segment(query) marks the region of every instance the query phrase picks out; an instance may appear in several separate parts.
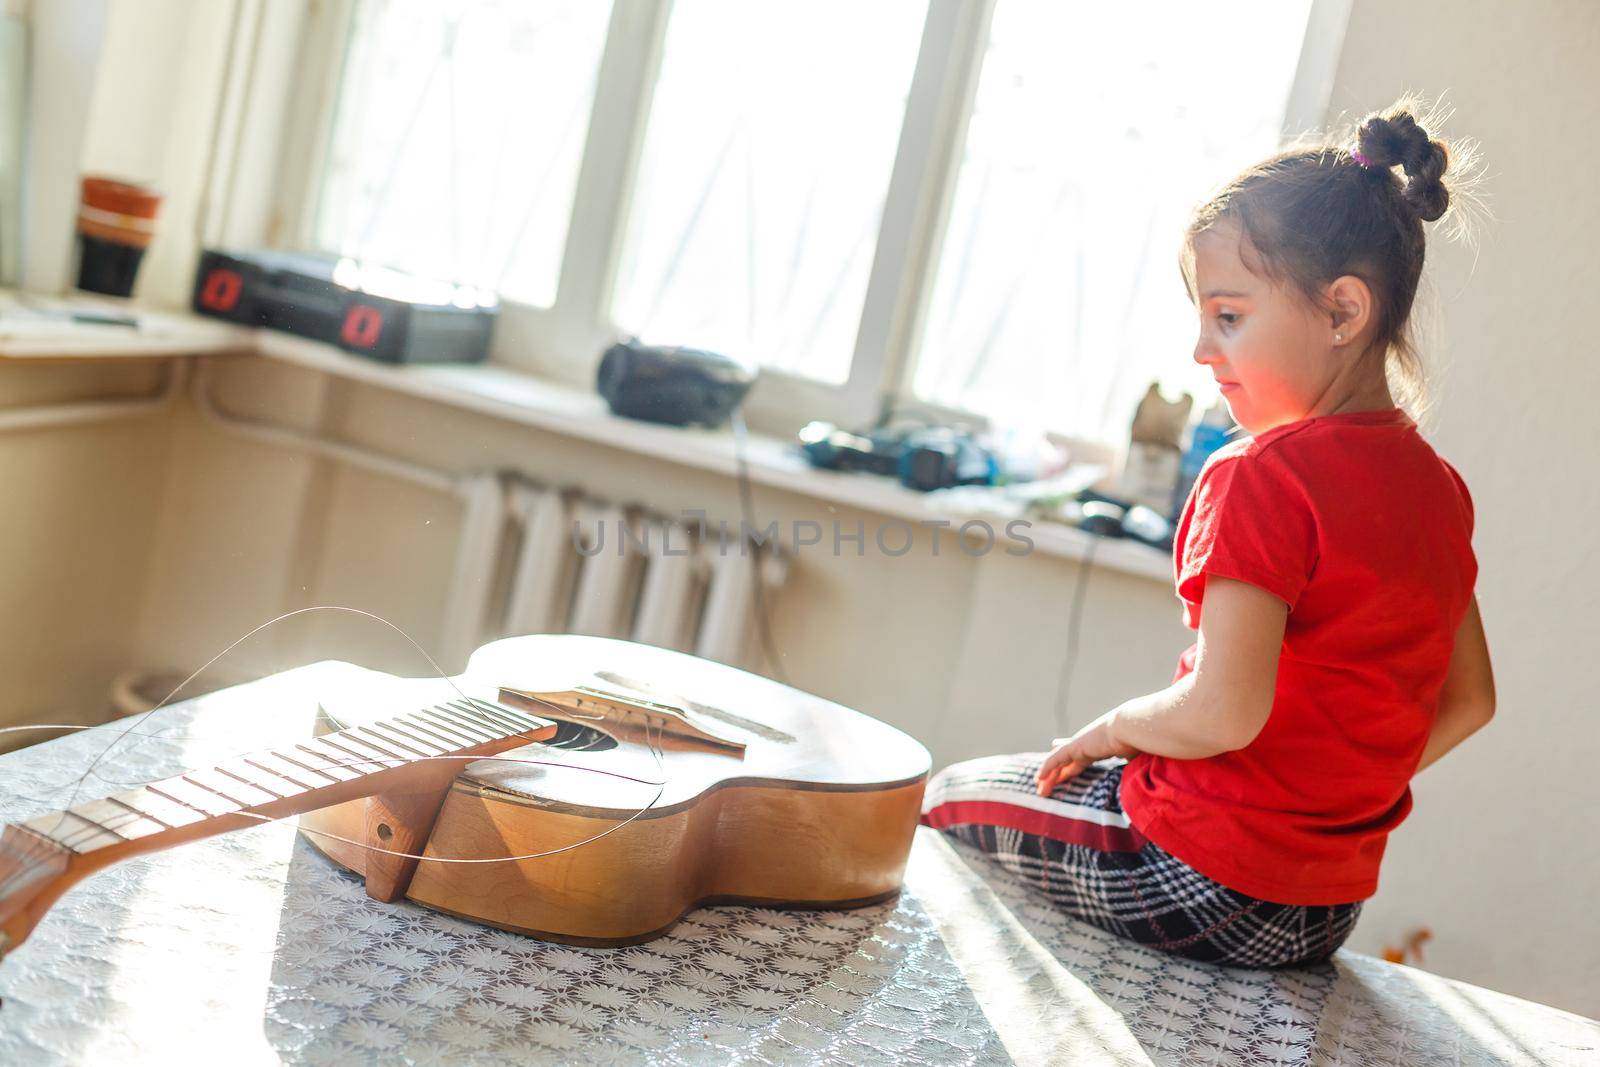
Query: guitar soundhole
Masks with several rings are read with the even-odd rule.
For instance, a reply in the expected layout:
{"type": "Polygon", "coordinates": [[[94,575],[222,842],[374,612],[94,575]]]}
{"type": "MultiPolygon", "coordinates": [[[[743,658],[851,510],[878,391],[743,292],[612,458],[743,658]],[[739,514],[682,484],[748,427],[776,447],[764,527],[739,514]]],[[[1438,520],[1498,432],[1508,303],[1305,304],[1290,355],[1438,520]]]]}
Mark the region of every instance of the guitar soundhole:
{"type": "Polygon", "coordinates": [[[617,740],[608,734],[587,725],[557,720],[557,734],[544,743],[550,747],[570,750],[601,751],[616,748],[618,744],[617,740]]]}

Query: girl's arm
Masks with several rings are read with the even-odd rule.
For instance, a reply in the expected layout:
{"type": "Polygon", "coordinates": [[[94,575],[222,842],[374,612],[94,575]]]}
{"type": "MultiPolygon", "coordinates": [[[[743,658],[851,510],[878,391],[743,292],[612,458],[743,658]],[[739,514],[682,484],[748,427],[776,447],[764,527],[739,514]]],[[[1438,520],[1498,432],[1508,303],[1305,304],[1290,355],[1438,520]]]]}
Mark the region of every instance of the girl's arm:
{"type": "Polygon", "coordinates": [[[1207,575],[1194,671],[1164,690],[1127,701],[1058,745],[1046,760],[1037,777],[1039,791],[1046,795],[1061,781],[1074,776],[1095,760],[1144,752],[1173,758],[1198,759],[1245,747],[1259,734],[1271,710],[1289,605],[1272,594],[1247,582],[1207,575]]]}
{"type": "Polygon", "coordinates": [[[1438,711],[1418,768],[1423,770],[1491,720],[1495,709],[1495,689],[1487,645],[1477,602],[1474,597],[1457,631],[1453,650],[1440,696],[1438,711]]]}

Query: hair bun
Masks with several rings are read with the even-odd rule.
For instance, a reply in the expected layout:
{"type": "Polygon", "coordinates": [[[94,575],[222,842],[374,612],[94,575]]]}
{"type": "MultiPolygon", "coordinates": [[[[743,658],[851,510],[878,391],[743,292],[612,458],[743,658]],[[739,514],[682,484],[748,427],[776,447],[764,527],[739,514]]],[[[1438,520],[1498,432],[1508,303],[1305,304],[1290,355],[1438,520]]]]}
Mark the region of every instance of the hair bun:
{"type": "Polygon", "coordinates": [[[1408,109],[1399,108],[1371,116],[1360,126],[1357,136],[1357,149],[1370,163],[1371,167],[1384,169],[1401,166],[1407,178],[1401,194],[1423,222],[1432,222],[1443,216],[1449,205],[1450,195],[1442,179],[1449,166],[1450,154],[1446,143],[1431,139],[1408,109]]]}

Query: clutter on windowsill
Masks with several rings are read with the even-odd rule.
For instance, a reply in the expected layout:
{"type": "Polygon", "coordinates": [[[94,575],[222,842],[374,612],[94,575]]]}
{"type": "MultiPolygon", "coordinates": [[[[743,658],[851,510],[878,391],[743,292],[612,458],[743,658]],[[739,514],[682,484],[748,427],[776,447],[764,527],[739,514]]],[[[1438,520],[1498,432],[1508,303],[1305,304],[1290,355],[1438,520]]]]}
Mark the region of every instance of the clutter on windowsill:
{"type": "Polygon", "coordinates": [[[131,296],[143,256],[154,235],[163,194],[149,184],[99,176],[84,176],[81,180],[80,206],[77,222],[77,287],[81,290],[119,297],[131,296]]]}
{"type": "Polygon", "coordinates": [[[290,333],[331,344],[353,354],[388,363],[481,363],[486,360],[498,311],[498,297],[488,290],[432,279],[327,254],[271,251],[229,252],[207,249],[200,256],[191,298],[192,309],[200,315],[290,333]]]}
{"type": "Polygon", "coordinates": [[[86,300],[71,298],[51,298],[20,292],[9,292],[0,297],[0,336],[51,336],[75,332],[81,326],[103,326],[138,330],[141,324],[138,316],[86,300]]]}
{"type": "Polygon", "coordinates": [[[1177,401],[1168,401],[1161,395],[1158,383],[1152,382],[1136,409],[1128,447],[1123,454],[1116,483],[1119,497],[1160,514],[1175,525],[1181,516],[1187,497],[1210,455],[1225,444],[1236,426],[1225,403],[1220,398],[1191,429],[1188,424],[1194,398],[1184,392],[1177,401]]]}
{"type": "Polygon", "coordinates": [[[695,424],[714,429],[726,423],[755,381],[755,371],[736,360],[718,353],[686,347],[647,345],[632,337],[609,347],[602,356],[597,373],[597,389],[615,415],[680,426],[695,424]]]}
{"type": "Polygon", "coordinates": [[[0,290],[0,359],[37,360],[134,359],[171,356],[221,354],[237,350],[249,339],[232,328],[190,316],[142,307],[127,300],[76,292],[65,296],[49,296],[13,290],[0,290]]]}
{"type": "Polygon", "coordinates": [[[1128,443],[1108,484],[1105,466],[1068,463],[1068,456],[1042,435],[1011,431],[998,434],[978,434],[950,426],[887,426],[857,435],[820,421],[807,425],[798,436],[800,452],[819,469],[863,471],[897,479],[905,486],[930,494],[930,506],[958,514],[1059,523],[1098,536],[1131,540],[1170,553],[1177,523],[1190,490],[1209,456],[1226,442],[1234,422],[1220,399],[1192,428],[1188,425],[1194,399],[1187,393],[1170,402],[1153,382],[1136,409],[1128,443]]]}
{"type": "Polygon", "coordinates": [[[1173,523],[1148,507],[1095,490],[1093,486],[1103,481],[1108,469],[1101,465],[1076,464],[1052,478],[993,487],[956,487],[929,494],[930,501],[944,511],[1005,519],[1020,518],[1072,527],[1097,536],[1133,540],[1170,553],[1173,542],[1173,523]]]}
{"type": "Polygon", "coordinates": [[[1129,444],[1123,455],[1117,481],[1121,496],[1137,504],[1167,515],[1180,475],[1182,456],[1181,440],[1193,403],[1192,397],[1185,392],[1177,401],[1169,401],[1161,394],[1158,383],[1152,382],[1136,409],[1132,425],[1129,444]]]}
{"type": "Polygon", "coordinates": [[[955,427],[922,425],[881,427],[864,434],[853,434],[823,422],[811,422],[798,433],[800,451],[813,466],[821,469],[864,472],[897,478],[907,488],[925,492],[965,485],[996,485],[1008,480],[1001,456],[988,443],[972,433],[955,427]]]}

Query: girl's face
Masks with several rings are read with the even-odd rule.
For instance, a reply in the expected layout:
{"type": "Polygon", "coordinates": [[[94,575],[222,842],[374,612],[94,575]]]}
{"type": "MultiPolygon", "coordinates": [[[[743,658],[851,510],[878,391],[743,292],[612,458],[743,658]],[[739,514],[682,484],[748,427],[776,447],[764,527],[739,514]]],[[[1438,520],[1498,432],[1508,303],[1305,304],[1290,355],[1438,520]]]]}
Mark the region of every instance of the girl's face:
{"type": "Polygon", "coordinates": [[[1195,297],[1202,320],[1193,358],[1212,372],[1235,421],[1252,435],[1308,416],[1333,383],[1337,361],[1331,357],[1329,320],[1300,295],[1253,271],[1240,256],[1248,251],[1237,222],[1228,221],[1200,234],[1194,240],[1195,297]]]}

